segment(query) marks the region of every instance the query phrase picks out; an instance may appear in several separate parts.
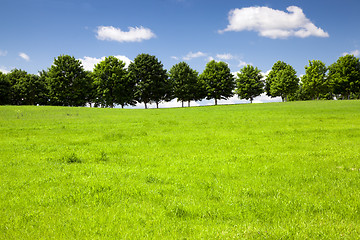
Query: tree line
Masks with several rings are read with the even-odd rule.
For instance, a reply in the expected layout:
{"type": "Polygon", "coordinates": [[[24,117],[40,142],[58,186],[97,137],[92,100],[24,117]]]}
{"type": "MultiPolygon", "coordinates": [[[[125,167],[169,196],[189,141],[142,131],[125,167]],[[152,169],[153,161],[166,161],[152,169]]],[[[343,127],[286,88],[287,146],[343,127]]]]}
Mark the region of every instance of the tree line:
{"type": "Polygon", "coordinates": [[[84,106],[88,105],[97,107],[132,106],[138,103],[144,103],[145,107],[154,102],[158,108],[159,103],[176,99],[182,102],[182,106],[187,102],[189,107],[191,101],[198,101],[204,99],[214,99],[215,106],[220,99],[228,99],[236,94],[241,99],[252,100],[264,92],[271,97],[281,97],[283,101],[331,99],[360,99],[360,60],[352,55],[346,55],[338,58],[336,62],[327,67],[321,60],[311,60],[305,68],[305,74],[300,79],[292,66],[282,61],[276,62],[268,74],[264,77],[260,69],[251,65],[245,66],[234,76],[225,62],[217,62],[213,60],[207,63],[204,71],[200,74],[184,62],[180,62],[167,71],[155,56],[147,54],[140,54],[126,68],[124,62],[112,56],[107,57],[95,66],[93,71],[85,71],[80,61],[69,55],[61,55],[54,59],[52,66],[46,70],[41,71],[38,75],[31,74],[19,69],[14,69],[6,74],[0,72],[0,105],[44,105],[67,106],[84,106]]]}

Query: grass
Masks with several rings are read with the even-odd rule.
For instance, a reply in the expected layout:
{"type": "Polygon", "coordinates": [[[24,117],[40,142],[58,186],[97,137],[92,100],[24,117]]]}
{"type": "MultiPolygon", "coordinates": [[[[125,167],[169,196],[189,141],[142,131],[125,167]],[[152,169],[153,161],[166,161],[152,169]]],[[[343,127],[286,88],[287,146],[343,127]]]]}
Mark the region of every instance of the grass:
{"type": "Polygon", "coordinates": [[[5,106],[0,108],[0,239],[223,239],[359,239],[360,233],[360,101],[314,101],[306,102],[255,104],[188,108],[135,110],[52,107],[27,107],[5,106]]]}

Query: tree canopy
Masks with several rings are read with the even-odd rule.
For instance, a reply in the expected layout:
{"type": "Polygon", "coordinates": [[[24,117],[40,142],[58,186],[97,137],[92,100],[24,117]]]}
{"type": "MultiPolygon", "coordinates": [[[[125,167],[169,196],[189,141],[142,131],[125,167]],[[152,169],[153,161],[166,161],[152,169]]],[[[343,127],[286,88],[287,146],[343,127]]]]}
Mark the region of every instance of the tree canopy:
{"type": "Polygon", "coordinates": [[[6,74],[0,72],[0,105],[2,105],[11,104],[10,100],[11,88],[12,85],[11,84],[7,78],[6,74]]]}
{"type": "Polygon", "coordinates": [[[319,99],[321,94],[325,94],[329,92],[330,90],[330,85],[328,81],[327,74],[328,69],[324,63],[322,61],[318,60],[312,60],[314,61],[309,61],[309,65],[305,67],[305,75],[301,78],[302,82],[303,91],[304,91],[313,99],[319,99]]]}
{"type": "Polygon", "coordinates": [[[130,76],[135,83],[135,98],[138,102],[142,102],[145,104],[145,108],[147,108],[147,104],[150,103],[155,102],[158,109],[158,104],[162,101],[168,101],[172,99],[172,87],[168,78],[167,71],[163,67],[162,63],[154,56],[147,54],[139,54],[129,66],[128,69],[130,73],[130,76]]]}
{"type": "Polygon", "coordinates": [[[340,94],[343,98],[350,99],[351,94],[358,95],[360,94],[360,63],[359,59],[352,55],[346,55],[339,58],[336,62],[329,66],[329,79],[333,82],[334,86],[334,94],[340,94]]]}
{"type": "Polygon", "coordinates": [[[293,67],[281,61],[277,61],[273,66],[271,70],[266,79],[266,85],[265,89],[268,96],[274,97],[279,96],[281,97],[283,101],[287,101],[288,96],[295,93],[299,86],[299,80],[293,67]]]}
{"type": "Polygon", "coordinates": [[[143,102],[146,108],[149,103],[155,103],[158,108],[161,101],[170,101],[174,98],[182,102],[198,101],[204,99],[215,99],[215,106],[218,100],[231,98],[235,93],[242,99],[247,99],[251,101],[264,91],[271,97],[280,96],[283,101],[309,100],[314,99],[360,99],[360,60],[351,54],[339,57],[337,61],[328,67],[318,59],[310,61],[300,82],[293,67],[282,61],[276,61],[265,80],[265,86],[259,68],[248,65],[242,68],[235,79],[226,63],[213,61],[207,63],[204,70],[200,75],[185,62],[181,62],[173,66],[168,73],[159,60],[154,56],[147,54],[139,54],[127,69],[122,61],[112,56],[106,57],[103,61],[96,65],[93,71],[85,71],[80,61],[69,55],[59,55],[49,69],[41,71],[37,74],[30,74],[23,70],[14,68],[10,73],[0,73],[0,105],[30,105],[93,106],[110,107],[132,105],[143,102]]]}
{"type": "Polygon", "coordinates": [[[243,67],[237,75],[236,83],[237,87],[236,92],[238,94],[239,98],[248,100],[252,103],[253,99],[258,96],[264,92],[264,84],[262,80],[263,77],[260,70],[258,68],[251,65],[248,65],[243,67]]]}
{"type": "Polygon", "coordinates": [[[87,95],[90,91],[88,90],[91,85],[88,75],[85,71],[80,61],[68,55],[62,55],[55,59],[53,64],[48,71],[46,81],[47,79],[49,90],[49,96],[52,104],[56,105],[69,106],[84,106],[87,101],[87,95]]]}
{"type": "Polygon", "coordinates": [[[169,72],[169,78],[172,83],[173,87],[174,96],[177,100],[182,102],[182,107],[184,101],[188,101],[188,106],[190,106],[190,101],[194,100],[194,101],[202,99],[201,92],[201,85],[198,79],[198,72],[190,68],[188,64],[184,62],[180,62],[172,67],[169,72]]]}
{"type": "Polygon", "coordinates": [[[96,65],[93,71],[93,77],[95,92],[95,99],[94,101],[104,106],[114,107],[115,104],[119,104],[123,107],[126,105],[135,105],[134,96],[134,92],[135,84],[133,80],[128,76],[128,72],[125,68],[125,63],[113,56],[109,56],[102,61],[96,65]]]}
{"type": "Polygon", "coordinates": [[[230,69],[226,63],[221,61],[219,62],[212,60],[206,64],[205,70],[203,72],[200,76],[200,78],[205,90],[205,95],[206,99],[215,99],[215,105],[217,105],[217,100],[224,99],[226,100],[234,95],[235,83],[234,77],[231,73],[230,69]]]}

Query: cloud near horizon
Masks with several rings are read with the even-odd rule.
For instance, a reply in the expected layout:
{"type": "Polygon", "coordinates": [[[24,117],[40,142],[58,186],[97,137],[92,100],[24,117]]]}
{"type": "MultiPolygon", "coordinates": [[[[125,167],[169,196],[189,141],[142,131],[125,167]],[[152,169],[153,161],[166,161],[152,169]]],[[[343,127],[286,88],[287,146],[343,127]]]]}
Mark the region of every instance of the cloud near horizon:
{"type": "Polygon", "coordinates": [[[155,37],[157,36],[150,30],[152,29],[141,27],[143,26],[137,27],[128,27],[129,31],[126,32],[121,30],[120,28],[116,28],[112,26],[99,26],[96,32],[97,32],[97,36],[96,37],[100,40],[104,40],[121,42],[140,42],[144,40],[148,40],[155,37]]]}
{"type": "Polygon", "coordinates": [[[249,65],[254,65],[250,62],[247,62],[240,60],[238,66],[239,67],[241,68],[246,66],[249,65]]]}
{"type": "MultiPolygon", "coordinates": [[[[78,59],[81,61],[84,68],[84,70],[89,71],[93,71],[94,68],[96,64],[100,63],[101,61],[105,60],[105,56],[104,56],[100,58],[96,58],[92,57],[84,56],[84,58],[80,59],[82,58],[78,59]]],[[[126,69],[132,61],[128,58],[126,56],[118,55],[117,55],[113,57],[117,57],[120,61],[121,59],[125,64],[126,69]]]]}
{"type": "Polygon", "coordinates": [[[229,25],[224,30],[220,30],[217,32],[222,33],[232,31],[238,32],[243,31],[253,31],[258,32],[259,36],[266,37],[273,39],[285,39],[291,37],[297,37],[304,38],[312,36],[319,37],[329,37],[329,34],[322,29],[315,26],[305,15],[302,9],[296,6],[289,6],[286,12],[266,7],[250,7],[238,9],[238,8],[231,10],[228,15],[229,25]]]}
{"type": "Polygon", "coordinates": [[[217,58],[221,60],[230,60],[235,58],[232,54],[228,53],[223,53],[225,54],[217,54],[216,57],[217,58]]]}
{"type": "Polygon", "coordinates": [[[10,72],[7,67],[3,66],[0,66],[0,72],[1,72],[5,74],[10,73],[10,72]]]}
{"type": "Polygon", "coordinates": [[[208,55],[207,54],[200,51],[199,51],[195,53],[191,52],[189,52],[185,57],[184,55],[183,60],[190,60],[194,58],[204,57],[208,55]]]}
{"type": "Polygon", "coordinates": [[[342,54],[343,56],[348,55],[352,55],[356,57],[360,56],[360,52],[358,49],[356,50],[349,52],[351,53],[345,52],[342,54]]]}

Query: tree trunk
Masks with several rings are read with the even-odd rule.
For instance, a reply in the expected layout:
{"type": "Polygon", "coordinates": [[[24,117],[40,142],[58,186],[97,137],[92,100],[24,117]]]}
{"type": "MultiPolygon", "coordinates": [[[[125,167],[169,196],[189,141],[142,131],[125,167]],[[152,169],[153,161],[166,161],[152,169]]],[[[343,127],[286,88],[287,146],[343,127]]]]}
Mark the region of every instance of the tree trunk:
{"type": "Polygon", "coordinates": [[[184,107],[184,101],[182,101],[182,107],[184,107]]]}
{"type": "Polygon", "coordinates": [[[254,102],[253,101],[252,97],[251,99],[250,97],[250,103],[254,102]]]}
{"type": "Polygon", "coordinates": [[[122,110],[124,108],[124,104],[121,104],[122,110]]]}
{"type": "Polygon", "coordinates": [[[217,99],[215,97],[215,105],[217,105],[217,99]]]}
{"type": "Polygon", "coordinates": [[[144,102],[145,106],[145,109],[147,109],[147,104],[148,103],[144,102]]]}
{"type": "Polygon", "coordinates": [[[188,102],[188,107],[190,107],[190,99],[188,102]]]}
{"type": "Polygon", "coordinates": [[[156,107],[159,108],[159,102],[156,102],[156,107]]]}

